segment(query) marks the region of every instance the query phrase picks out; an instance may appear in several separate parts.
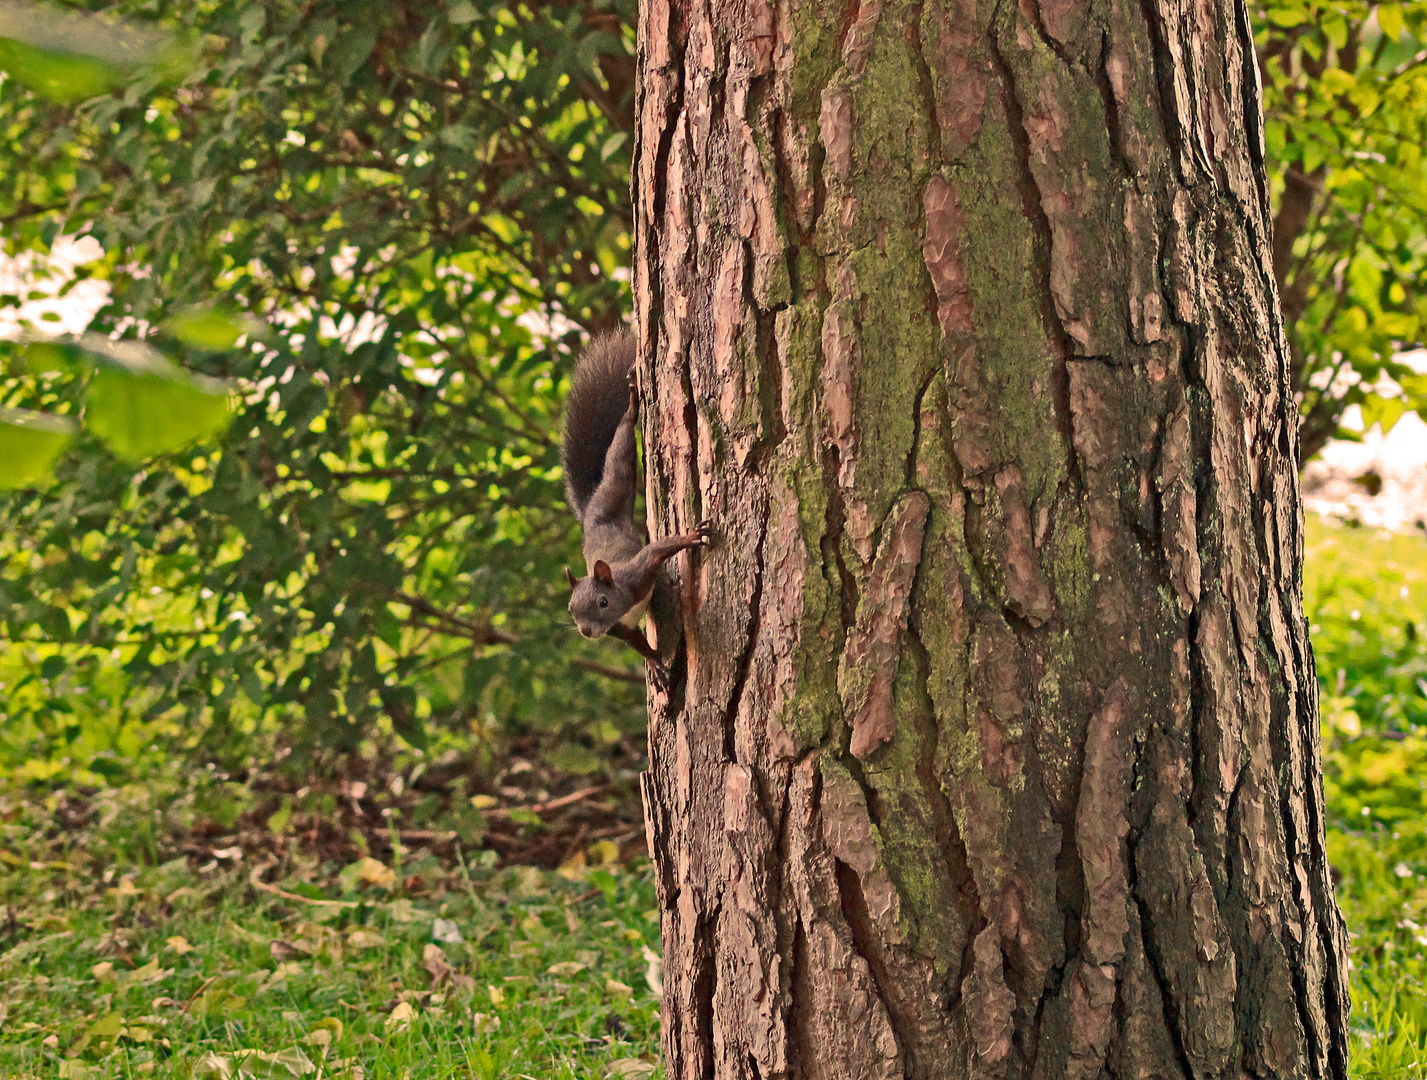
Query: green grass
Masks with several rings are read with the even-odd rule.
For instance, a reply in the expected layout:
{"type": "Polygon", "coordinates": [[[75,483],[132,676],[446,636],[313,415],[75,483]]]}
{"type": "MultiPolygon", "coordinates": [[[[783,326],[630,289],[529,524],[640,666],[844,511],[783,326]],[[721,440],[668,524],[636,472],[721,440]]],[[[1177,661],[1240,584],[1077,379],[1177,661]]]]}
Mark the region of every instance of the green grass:
{"type": "Polygon", "coordinates": [[[1338,897],[1352,935],[1353,1075],[1364,1079],[1427,1077],[1427,640],[1427,541],[1419,535],[1390,536],[1367,529],[1331,526],[1310,518],[1306,554],[1305,603],[1319,669],[1329,823],[1328,852],[1338,875],[1338,897]]]}
{"type": "MultiPolygon", "coordinates": [[[[165,857],[164,834],[198,819],[170,808],[171,794],[160,784],[98,790],[69,830],[65,798],[14,795],[0,802],[0,1076],[8,1078],[331,1078],[335,1080],[643,1077],[658,1073],[658,921],[648,865],[495,870],[489,853],[451,867],[428,855],[410,856],[398,873],[367,859],[346,867],[294,857],[273,866],[230,856],[203,864],[165,857]]],[[[1305,597],[1321,678],[1330,857],[1339,876],[1339,898],[1352,933],[1353,1075],[1368,1080],[1427,1077],[1427,540],[1309,522],[1305,597]]],[[[595,860],[614,853],[607,842],[589,849],[595,860]]]]}
{"type": "Polygon", "coordinates": [[[13,867],[5,879],[12,945],[0,958],[4,1029],[0,1044],[0,1075],[7,1077],[328,1077],[352,1080],[529,1077],[558,1079],[651,1075],[657,1038],[657,919],[648,869],[570,867],[562,873],[520,868],[496,872],[459,868],[412,897],[403,895],[392,871],[372,860],[357,863],[319,889],[296,878],[283,884],[287,897],[252,887],[247,867],[195,873],[181,860],[116,876],[98,888],[73,866],[52,862],[13,867]],[[312,902],[324,893],[344,900],[312,902]]]}

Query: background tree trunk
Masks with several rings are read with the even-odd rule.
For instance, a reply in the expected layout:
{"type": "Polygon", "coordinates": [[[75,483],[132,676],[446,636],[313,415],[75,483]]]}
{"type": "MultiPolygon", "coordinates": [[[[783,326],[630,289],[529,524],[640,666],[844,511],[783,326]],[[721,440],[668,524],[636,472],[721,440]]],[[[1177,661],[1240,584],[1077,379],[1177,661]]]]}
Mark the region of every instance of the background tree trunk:
{"type": "Polygon", "coordinates": [[[1274,288],[1254,57],[1244,8],[1200,0],[975,2],[643,1],[640,14],[635,273],[653,526],[663,534],[712,516],[722,539],[684,568],[686,676],[652,704],[646,810],[664,911],[666,1068],[670,1077],[1345,1077],[1345,935],[1325,864],[1315,676],[1300,603],[1301,521],[1286,347],[1274,288]]]}

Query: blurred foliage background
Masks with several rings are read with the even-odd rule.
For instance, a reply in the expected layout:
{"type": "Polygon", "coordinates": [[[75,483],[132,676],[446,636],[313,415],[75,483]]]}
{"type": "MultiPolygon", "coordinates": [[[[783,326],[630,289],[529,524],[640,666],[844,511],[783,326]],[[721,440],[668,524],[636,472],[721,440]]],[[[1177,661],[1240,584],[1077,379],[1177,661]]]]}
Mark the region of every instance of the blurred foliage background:
{"type": "MultiPolygon", "coordinates": [[[[220,440],[133,466],[82,428],[49,484],[15,491],[1,502],[0,676],[8,698],[1,750],[10,768],[115,774],[142,748],[240,768],[257,757],[280,756],[296,774],[394,733],[407,747],[483,744],[507,735],[542,735],[571,770],[596,768],[600,750],[640,731],[640,671],[568,632],[561,564],[578,560],[577,536],[561,504],[556,431],[562,381],[583,334],[618,324],[627,293],[629,131],[632,117],[632,1],[545,5],[237,2],[88,4],[167,31],[181,62],[121,71],[94,94],[94,58],[31,48],[0,86],[0,210],[8,252],[45,252],[62,236],[93,236],[104,252],[76,278],[103,277],[110,291],[92,329],[150,342],[189,370],[230,382],[237,411],[220,440]]],[[[2,404],[76,416],[92,372],[30,372],[22,346],[9,349],[2,404]]]]}
{"type": "MultiPolygon", "coordinates": [[[[30,5],[1,4],[0,217],[8,253],[45,255],[76,237],[93,238],[100,252],[64,289],[101,278],[109,291],[86,340],[135,339],[178,364],[170,376],[226,380],[234,412],[221,435],[134,463],[95,422],[106,357],[36,364],[34,344],[4,344],[0,406],[69,424],[53,473],[0,496],[0,673],[6,699],[0,766],[30,777],[122,778],[147,754],[240,771],[259,759],[297,777],[336,768],[354,752],[497,754],[521,739],[561,770],[597,773],[611,752],[639,752],[640,672],[617,647],[587,643],[569,631],[560,565],[578,563],[576,527],[561,505],[556,433],[563,382],[584,335],[618,324],[626,307],[634,0],[383,2],[372,0],[128,0],[67,6],[122,18],[109,45],[93,20],[35,31],[30,5]]],[[[1422,337],[1427,301],[1412,285],[1427,261],[1427,186],[1420,155],[1427,133],[1427,2],[1309,3],[1255,6],[1277,227],[1274,256],[1290,332],[1307,455],[1335,433],[1349,404],[1386,427],[1407,408],[1427,413],[1427,381],[1393,358],[1422,337]]],[[[130,407],[159,418],[175,411],[156,398],[130,407]]]]}
{"type": "MultiPolygon", "coordinates": [[[[0,0],[0,229],[5,251],[35,272],[1,278],[0,425],[0,859],[9,904],[8,943],[104,902],[93,883],[232,866],[284,867],[341,896],[339,871],[381,856],[437,881],[467,845],[487,862],[542,862],[583,883],[586,861],[626,861],[641,841],[633,776],[643,757],[642,671],[619,646],[587,642],[569,630],[561,565],[578,563],[578,529],[562,505],[556,446],[561,397],[579,343],[626,312],[635,0],[376,2],[372,0],[95,0],[58,9],[0,0]],[[93,321],[46,342],[64,319],[19,325],[14,312],[47,293],[100,298],[93,321]],[[95,257],[44,284],[45,265],[72,263],[77,238],[95,257]]],[[[1276,231],[1273,255],[1292,351],[1304,459],[1337,435],[1350,406],[1386,430],[1410,409],[1427,417],[1427,379],[1396,358],[1427,336],[1427,171],[1427,0],[1404,3],[1254,3],[1276,231]]],[[[1321,678],[1330,850],[1354,939],[1355,1075],[1417,1077],[1427,1056],[1427,615],[1427,540],[1309,522],[1305,597],[1321,678]]],[[[12,986],[17,1001],[47,999],[39,983],[12,986]]]]}

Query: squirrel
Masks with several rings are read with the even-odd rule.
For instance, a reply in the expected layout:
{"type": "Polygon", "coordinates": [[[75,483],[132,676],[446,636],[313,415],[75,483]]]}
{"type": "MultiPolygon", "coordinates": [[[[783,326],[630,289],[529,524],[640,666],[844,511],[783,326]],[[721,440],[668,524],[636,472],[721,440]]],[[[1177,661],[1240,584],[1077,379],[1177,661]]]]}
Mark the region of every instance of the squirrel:
{"type": "Polygon", "coordinates": [[[568,502],[581,524],[587,576],[577,579],[567,567],[566,576],[572,589],[569,610],[581,635],[593,639],[610,633],[630,645],[645,658],[652,681],[660,690],[667,685],[667,673],[658,651],[651,646],[639,626],[666,561],[680,551],[709,544],[712,522],[701,522],[695,530],[645,544],[634,522],[636,482],[635,426],[637,415],[637,397],[634,380],[635,338],[627,329],[594,339],[578,359],[566,403],[566,416],[561,456],[568,502]]]}

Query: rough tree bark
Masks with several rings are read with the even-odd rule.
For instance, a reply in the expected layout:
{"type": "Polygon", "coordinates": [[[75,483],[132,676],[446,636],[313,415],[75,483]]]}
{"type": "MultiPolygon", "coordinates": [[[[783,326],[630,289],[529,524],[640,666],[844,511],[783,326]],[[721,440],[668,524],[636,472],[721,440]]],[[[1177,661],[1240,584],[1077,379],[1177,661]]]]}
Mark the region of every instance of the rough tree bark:
{"type": "Polygon", "coordinates": [[[682,564],[686,652],[668,696],[653,697],[645,812],[663,908],[665,1064],[670,1078],[1113,1077],[1345,1077],[1345,935],[1325,863],[1315,677],[1300,601],[1301,522],[1286,348],[1274,283],[1254,59],[1244,6],[1199,0],[704,0],[642,0],[639,27],[635,281],[652,526],[661,534],[713,517],[722,539],[682,564]]]}

